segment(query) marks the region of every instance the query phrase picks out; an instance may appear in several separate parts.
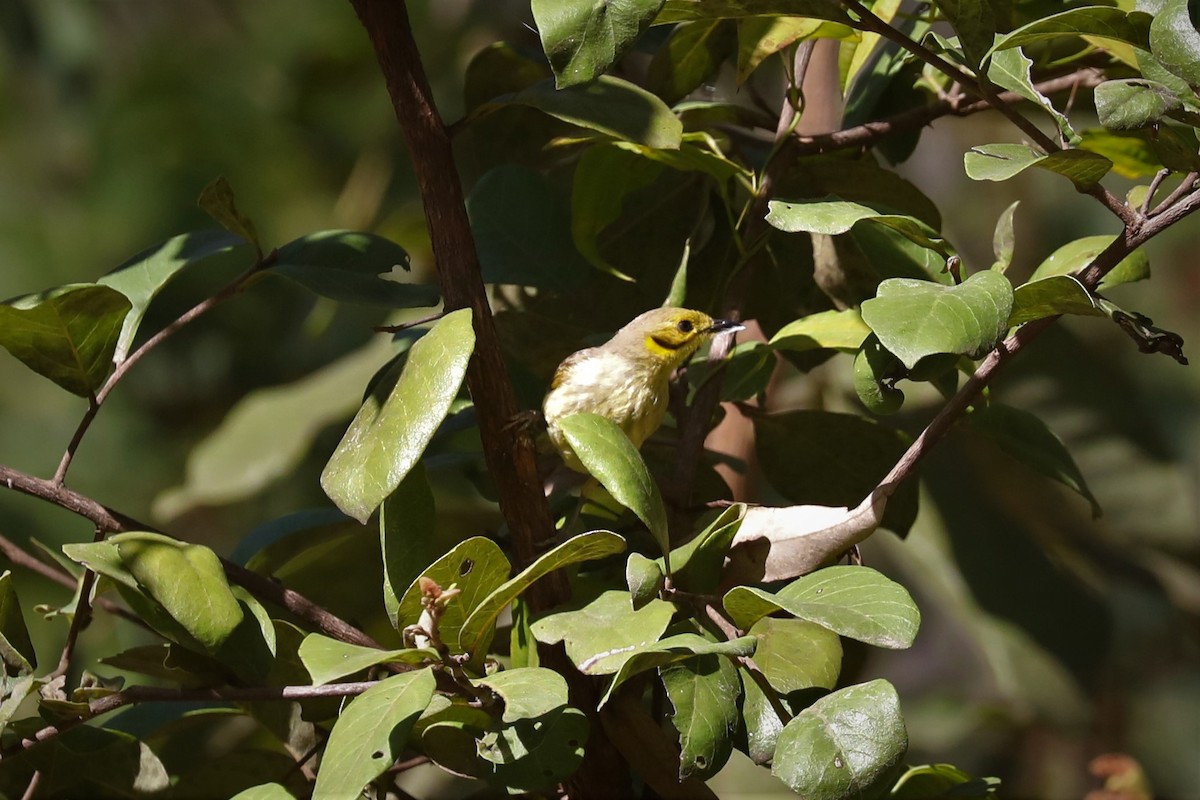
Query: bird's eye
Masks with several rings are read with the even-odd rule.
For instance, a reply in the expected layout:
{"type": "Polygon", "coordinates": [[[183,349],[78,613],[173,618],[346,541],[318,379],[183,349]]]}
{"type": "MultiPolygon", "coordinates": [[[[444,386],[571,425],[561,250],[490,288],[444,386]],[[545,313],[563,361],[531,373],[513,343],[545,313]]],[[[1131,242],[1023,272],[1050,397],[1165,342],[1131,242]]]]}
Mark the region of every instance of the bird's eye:
{"type": "Polygon", "coordinates": [[[693,323],[688,320],[681,320],[677,325],[677,330],[682,333],[686,334],[692,332],[694,328],[693,323]]]}

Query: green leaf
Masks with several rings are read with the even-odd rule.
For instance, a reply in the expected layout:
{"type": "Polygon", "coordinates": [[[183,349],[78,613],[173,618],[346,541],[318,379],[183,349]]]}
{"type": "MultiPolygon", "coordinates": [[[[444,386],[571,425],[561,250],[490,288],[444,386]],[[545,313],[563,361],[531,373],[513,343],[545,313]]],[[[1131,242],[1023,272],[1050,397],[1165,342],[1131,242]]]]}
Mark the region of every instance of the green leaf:
{"type": "Polygon", "coordinates": [[[136,581],[140,591],[156,602],[193,637],[211,653],[215,653],[243,620],[244,614],[226,579],[220,560],[212,550],[201,545],[189,544],[156,533],[130,532],[110,537],[107,541],[116,548],[116,553],[123,566],[136,581]]]}
{"type": "Polygon", "coordinates": [[[1181,106],[1181,101],[1169,88],[1159,83],[1142,79],[1107,80],[1095,88],[1094,97],[1099,121],[1107,129],[1117,131],[1134,130],[1150,126],[1181,106]]]}
{"type": "Polygon", "coordinates": [[[750,674],[744,670],[738,670],[743,686],[742,716],[746,734],[746,754],[758,765],[769,764],[773,758],[778,737],[785,724],[764,691],[750,674]]]}
{"type": "Polygon", "coordinates": [[[1036,167],[1060,174],[1069,179],[1080,189],[1085,189],[1097,183],[1112,167],[1112,163],[1101,154],[1081,149],[1060,150],[1048,155],[1029,145],[1000,143],[976,146],[964,155],[964,166],[967,176],[975,180],[1004,181],[1031,167],[1036,167]]]}
{"type": "Polygon", "coordinates": [[[36,667],[37,662],[36,653],[26,627],[15,588],[13,584],[11,571],[5,570],[0,576],[0,654],[4,667],[5,689],[10,689],[6,679],[16,676],[32,673],[36,667]]]}
{"type": "Polygon", "coordinates": [[[935,4],[956,32],[967,62],[972,67],[979,66],[992,47],[998,26],[992,6],[993,0],[936,0],[935,4]]]}
{"type": "Polygon", "coordinates": [[[531,107],[565,122],[615,138],[629,141],[660,149],[677,149],[682,139],[682,124],[666,104],[656,96],[629,82],[609,76],[603,76],[589,83],[556,89],[552,81],[543,81],[515,93],[499,97],[479,107],[477,114],[487,113],[508,105],[531,107]]]}
{"type": "Polygon", "coordinates": [[[201,192],[197,201],[198,206],[225,229],[252,245],[261,257],[262,249],[255,226],[251,219],[241,212],[237,207],[232,187],[225,177],[219,176],[209,183],[201,192]]]}
{"type": "MultiPolygon", "coordinates": [[[[870,493],[907,449],[909,439],[902,434],[857,415],[817,411],[795,411],[754,418],[756,455],[770,485],[791,503],[853,508],[870,493]]],[[[901,536],[907,532],[916,517],[918,501],[917,485],[913,482],[902,484],[888,503],[883,518],[883,525],[901,536]]]]}
{"type": "Polygon", "coordinates": [[[700,172],[709,176],[721,186],[742,172],[735,164],[702,147],[685,143],[676,150],[655,149],[629,142],[610,142],[595,145],[587,149],[576,166],[573,178],[571,205],[571,231],[575,247],[594,266],[627,281],[631,278],[614,267],[600,251],[600,235],[620,219],[626,199],[633,193],[650,185],[667,169],[683,172],[700,172]]]}
{"type": "Polygon", "coordinates": [[[636,448],[616,423],[604,417],[587,412],[569,416],[559,421],[559,426],[576,455],[591,475],[597,479],[618,503],[634,512],[647,527],[665,554],[669,552],[670,547],[665,506],[659,491],[636,448]]]}
{"type": "Polygon", "coordinates": [[[580,608],[553,613],[534,622],[531,629],[537,640],[546,644],[564,642],[567,655],[580,671],[590,675],[614,674],[629,655],[640,647],[655,643],[666,629],[676,610],[672,604],[655,598],[637,610],[632,607],[630,594],[610,589],[580,608]]]}
{"type": "Polygon", "coordinates": [[[747,16],[738,20],[737,82],[743,84],[765,59],[798,41],[810,38],[826,23],[821,19],[797,16],[747,16]]]}
{"type": "Polygon", "coordinates": [[[47,797],[144,797],[167,793],[173,784],[163,763],[147,745],[130,734],[95,726],[83,725],[63,733],[44,745],[29,749],[24,755],[25,763],[41,773],[37,792],[47,797]]]}
{"type": "MultiPolygon", "coordinates": [[[[459,594],[450,600],[439,620],[439,633],[441,640],[454,653],[462,652],[458,646],[460,631],[465,621],[478,606],[505,582],[512,566],[498,545],[489,539],[476,536],[463,541],[421,572],[421,576],[434,581],[445,591],[454,586],[459,589],[459,594]]],[[[418,622],[422,611],[422,595],[419,578],[414,580],[400,601],[397,617],[399,629],[418,622]]]]}
{"type": "Polygon", "coordinates": [[[1101,128],[1097,128],[1082,132],[1080,147],[1103,155],[1113,163],[1113,172],[1126,178],[1135,179],[1153,176],[1162,166],[1145,132],[1111,132],[1101,128]]]}
{"type": "Polygon", "coordinates": [[[559,88],[591,81],[600,76],[627,51],[650,24],[661,7],[664,0],[540,0],[531,0],[531,10],[546,55],[555,73],[559,88]]]}
{"type": "Polygon", "coordinates": [[[851,19],[836,0],[667,0],[654,21],[656,25],[707,19],[739,18],[780,15],[815,18],[850,24],[851,19]]]}
{"type": "Polygon", "coordinates": [[[1012,407],[994,403],[974,410],[967,418],[973,427],[983,433],[1005,452],[1026,466],[1066,486],[1084,497],[1090,504],[1094,518],[1099,517],[1101,510],[1097,500],[1089,489],[1081,472],[1063,442],[1034,414],[1012,407]]]}
{"type": "Polygon", "coordinates": [[[430,703],[436,684],[432,671],[425,669],[387,678],[351,701],[335,723],[325,749],[313,794],[314,799],[354,796],[368,783],[384,773],[397,759],[404,749],[412,725],[430,703]]]}
{"type": "Polygon", "coordinates": [[[686,543],[671,551],[671,560],[673,571],[672,579],[675,587],[687,591],[709,594],[715,592],[720,581],[725,558],[744,518],[746,508],[745,504],[735,503],[722,511],[699,533],[686,543]]]}
{"type": "Polygon", "coordinates": [[[877,680],[849,687],[822,698],[793,718],[779,735],[771,772],[801,796],[815,800],[841,800],[848,797],[870,796],[879,792],[881,782],[886,781],[907,751],[908,739],[895,690],[886,680],[877,680]]]}
{"type": "Polygon", "coordinates": [[[618,669],[600,701],[599,707],[603,707],[625,681],[644,671],[666,667],[693,659],[697,656],[710,655],[729,657],[752,655],[757,641],[753,636],[745,636],[728,641],[713,642],[700,635],[689,633],[681,633],[641,647],[628,654],[618,669]]]}
{"type": "Polygon", "coordinates": [[[880,647],[902,649],[911,646],[920,624],[919,611],[905,588],[873,569],[857,566],[831,566],[797,579],[773,595],[761,589],[744,586],[732,588],[723,599],[724,608],[739,627],[747,628],[762,618],[777,611],[784,611],[797,618],[813,622],[840,635],[880,647]]]}
{"type": "Polygon", "coordinates": [[[459,634],[459,642],[462,650],[476,658],[483,656],[481,649],[490,642],[495,622],[502,610],[540,578],[553,571],[567,566],[624,552],[626,545],[622,537],[609,531],[597,530],[575,536],[542,555],[532,564],[520,573],[497,588],[477,605],[464,622],[459,634]]]}
{"type": "Polygon", "coordinates": [[[777,349],[800,352],[816,349],[836,349],[846,351],[857,351],[872,331],[863,320],[858,309],[824,311],[806,316],[785,325],[770,339],[770,345],[777,349]]]}
{"type": "Polygon", "coordinates": [[[440,294],[434,286],[404,283],[382,277],[398,268],[409,271],[409,256],[403,248],[387,239],[370,233],[339,230],[330,230],[307,235],[280,247],[264,273],[286,277],[318,295],[340,302],[401,308],[432,306],[439,302],[440,294]]]}
{"type": "Polygon", "coordinates": [[[661,567],[657,561],[635,552],[630,554],[626,564],[626,582],[630,592],[632,606],[635,610],[643,607],[650,601],[658,596],[664,585],[665,576],[661,567]]]}
{"type": "Polygon", "coordinates": [[[767,222],[777,229],[787,232],[804,232],[834,235],[847,232],[859,222],[869,221],[891,228],[913,242],[947,257],[951,254],[952,250],[936,231],[915,217],[895,213],[885,209],[833,198],[789,202],[773,200],[769,204],[767,222]]]}
{"type": "Polygon", "coordinates": [[[383,590],[384,604],[393,627],[399,628],[399,611],[401,598],[424,568],[434,560],[435,554],[433,540],[435,533],[436,513],[434,497],[422,464],[418,463],[405,477],[397,488],[384,502],[380,509],[379,528],[384,580],[383,590]]]}
{"type": "Polygon", "coordinates": [[[1075,278],[1069,275],[1056,275],[1031,281],[1015,289],[1013,307],[1008,323],[1009,327],[1046,317],[1064,314],[1103,316],[1104,312],[1099,309],[1091,293],[1075,278]]]}
{"type": "Polygon", "coordinates": [[[1200,86],[1200,33],[1192,19],[1189,0],[1166,0],[1161,9],[1154,17],[1150,26],[1149,49],[1160,63],[1171,72],[1187,81],[1193,87],[1200,86]]]}
{"type": "MultiPolygon", "coordinates": [[[[1096,235],[1075,240],[1059,248],[1040,264],[1030,277],[1028,284],[1050,276],[1074,274],[1085,268],[1112,243],[1115,237],[1108,235],[1096,235]]],[[[1098,286],[1102,290],[1119,285],[1149,278],[1150,270],[1148,259],[1143,250],[1139,249],[1130,254],[1108,273],[1098,286]]]]}
{"type": "Polygon", "coordinates": [[[440,659],[437,651],[430,648],[411,648],[392,650],[383,650],[346,643],[312,632],[301,643],[298,653],[315,686],[324,685],[365,670],[378,664],[389,663],[419,664],[424,661],[436,661],[440,659]]]}
{"type": "Polygon", "coordinates": [[[1144,50],[1148,48],[1151,16],[1142,12],[1126,12],[1117,8],[1092,5],[1072,9],[1038,18],[998,38],[991,49],[993,57],[999,52],[1031,43],[1069,36],[1086,36],[1122,42],[1144,50]]]}
{"type": "Polygon", "coordinates": [[[395,354],[395,345],[383,337],[375,337],[367,345],[294,382],[255,390],[246,395],[225,415],[218,427],[194,447],[188,456],[183,484],[165,491],[155,499],[154,513],[170,519],[198,506],[219,506],[252,496],[289,473],[302,462],[317,436],[332,424],[341,422],[361,405],[362,387],[379,371],[379,364],[395,354]]]}
{"type": "Polygon", "coordinates": [[[1020,201],[1015,201],[1007,207],[998,220],[993,236],[993,251],[995,260],[991,269],[1004,273],[1011,264],[1015,245],[1014,228],[1014,215],[1020,201]]]}
{"type": "Polygon", "coordinates": [[[344,513],[364,523],[387,496],[393,492],[420,457],[459,391],[474,344],[470,309],[460,309],[444,316],[411,349],[401,372],[393,384],[387,379],[381,380],[356,415],[321,475],[322,488],[344,513]]]}
{"type": "Polygon", "coordinates": [[[832,690],[837,683],[842,663],[842,646],[838,634],[820,625],[802,619],[782,619],[767,616],[759,619],[746,632],[758,639],[754,660],[772,687],[781,694],[787,694],[795,691],[816,688],[832,690]]]}
{"type": "Polygon", "coordinates": [[[233,796],[232,800],[294,800],[294,796],[278,783],[265,783],[244,790],[233,796]]]}
{"type": "Polygon", "coordinates": [[[553,670],[541,668],[528,668],[502,671],[478,680],[477,684],[487,686],[503,698],[504,706],[502,721],[511,723],[523,719],[530,719],[542,716],[566,705],[568,701],[568,686],[564,677],[553,670]]]}
{"type": "Polygon", "coordinates": [[[242,262],[249,267],[254,257],[249,246],[239,237],[222,230],[208,230],[179,235],[136,255],[95,282],[116,290],[127,297],[132,305],[125,318],[114,357],[116,363],[122,363],[129,353],[141,323],[150,304],[162,289],[184,270],[194,268],[217,272],[230,263],[242,262]]]}
{"type": "Polygon", "coordinates": [[[897,779],[888,796],[890,800],[930,800],[934,798],[959,798],[963,800],[970,798],[985,798],[996,797],[999,780],[995,778],[985,778],[975,779],[961,770],[949,764],[931,764],[911,767],[897,779]]]}
{"type": "Polygon", "coordinates": [[[997,85],[1011,91],[1040,107],[1049,114],[1064,137],[1073,144],[1077,144],[1079,138],[1072,128],[1066,116],[1055,108],[1051,102],[1034,87],[1030,72],[1033,62],[1017,47],[994,53],[988,66],[988,78],[997,85]]]}
{"type": "Polygon", "coordinates": [[[1013,289],[1007,278],[995,271],[983,271],[972,275],[960,285],[949,287],[912,279],[887,279],[879,285],[876,297],[863,303],[861,307],[862,316],[888,350],[893,353],[911,370],[925,356],[942,353],[979,357],[992,348],[1005,333],[1013,299],[1013,289]]]}
{"type": "Polygon", "coordinates": [[[907,371],[896,356],[884,348],[875,334],[870,334],[855,357],[853,371],[853,381],[856,394],[867,410],[876,415],[884,416],[896,413],[902,407],[905,397],[904,392],[895,386],[896,381],[904,377],[907,371]]]}
{"type": "Polygon", "coordinates": [[[552,291],[567,291],[578,287],[591,271],[572,241],[570,219],[566,205],[555,195],[546,178],[532,169],[515,165],[502,165],[487,172],[474,186],[467,200],[467,206],[485,282],[529,286],[552,291]]]}
{"type": "Polygon", "coordinates": [[[661,669],[661,677],[672,707],[671,720],[679,735],[681,753],[679,775],[681,780],[690,776],[706,779],[716,774],[726,763],[732,751],[731,737],[739,721],[738,701],[742,688],[735,666],[729,659],[715,655],[706,655],[661,669]]]}
{"type": "Polygon", "coordinates": [[[31,369],[72,393],[84,397],[92,395],[103,383],[112,367],[124,320],[132,305],[123,294],[105,285],[66,285],[40,294],[21,297],[0,304],[0,345],[31,369]]]}
{"type": "Polygon", "coordinates": [[[664,45],[656,52],[647,70],[646,87],[669,104],[674,104],[699,87],[719,66],[734,44],[734,27],[728,20],[711,20],[676,26],[664,45]]]}
{"type": "Polygon", "coordinates": [[[35,676],[30,672],[12,677],[6,673],[0,673],[0,729],[7,730],[10,722],[15,714],[20,710],[26,699],[35,689],[35,676]]]}

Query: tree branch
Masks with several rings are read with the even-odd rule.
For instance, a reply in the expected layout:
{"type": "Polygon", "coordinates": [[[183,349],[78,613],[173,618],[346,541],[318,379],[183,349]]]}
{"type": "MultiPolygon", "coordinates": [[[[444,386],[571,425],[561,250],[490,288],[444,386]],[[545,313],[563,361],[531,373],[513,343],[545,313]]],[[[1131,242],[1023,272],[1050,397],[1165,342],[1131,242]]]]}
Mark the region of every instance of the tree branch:
{"type": "Polygon", "coordinates": [[[52,482],[62,486],[78,447],[107,397],[133,366],[159,344],[175,332],[221,303],[231,298],[243,290],[247,281],[277,256],[273,251],[265,257],[260,257],[252,267],[216,293],[204,299],[155,334],[118,364],[95,395],[89,399],[89,406],[79,423],[60,461],[52,482]]]}
{"type": "MultiPolygon", "coordinates": [[[[286,588],[272,580],[222,558],[222,564],[228,577],[246,589],[258,599],[279,606],[307,621],[320,631],[340,640],[365,646],[378,648],[379,644],[363,632],[294,591],[286,588]]],[[[89,520],[105,533],[114,533],[134,530],[155,531],[155,528],[105,506],[60,484],[31,476],[0,464],[0,486],[45,500],[89,520]]]]}
{"type": "Polygon", "coordinates": [[[5,750],[2,757],[8,757],[48,740],[79,726],[94,718],[128,705],[150,702],[210,701],[215,702],[286,701],[315,698],[355,696],[364,692],[377,684],[373,681],[314,686],[226,687],[191,689],[177,689],[147,686],[134,686],[89,702],[87,713],[81,717],[46,726],[5,750]]]}
{"type": "MultiPolygon", "coordinates": [[[[370,38],[408,149],[423,201],[439,283],[447,310],[472,308],[476,345],[465,377],[475,405],[485,459],[499,495],[499,505],[510,530],[519,568],[536,559],[536,543],[552,539],[555,530],[538,476],[534,443],[523,426],[511,425],[519,410],[500,346],[466,212],[463,193],[447,129],[437,109],[419,56],[404,0],[350,0],[370,38]]],[[[569,596],[563,573],[555,572],[535,584],[528,593],[532,609],[539,612],[562,602],[569,596]]]]}

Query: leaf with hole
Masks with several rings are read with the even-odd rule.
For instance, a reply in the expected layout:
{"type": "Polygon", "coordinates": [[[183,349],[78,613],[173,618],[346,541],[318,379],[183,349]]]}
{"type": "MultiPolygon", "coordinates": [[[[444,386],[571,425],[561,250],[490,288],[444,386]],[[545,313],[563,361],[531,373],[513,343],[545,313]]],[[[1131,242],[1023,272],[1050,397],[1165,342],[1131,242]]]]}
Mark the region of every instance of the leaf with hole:
{"type": "Polygon", "coordinates": [[[895,689],[886,680],[876,680],[868,683],[847,687],[825,697],[802,711],[788,723],[778,737],[772,773],[800,795],[815,800],[840,800],[844,798],[875,795],[907,752],[908,739],[895,689]]]}
{"type": "Polygon", "coordinates": [[[393,492],[420,457],[459,392],[474,345],[471,309],[460,309],[444,316],[412,347],[398,375],[389,375],[375,386],[355,417],[321,475],[322,488],[344,513],[364,523],[381,503],[393,492]]]}
{"type": "Polygon", "coordinates": [[[735,665],[729,659],[716,655],[703,655],[694,659],[662,668],[661,678],[672,707],[671,720],[680,737],[680,780],[690,777],[706,779],[716,774],[726,763],[732,750],[732,737],[739,720],[738,700],[741,694],[741,685],[735,665]]]}
{"type": "Polygon", "coordinates": [[[575,536],[540,556],[527,568],[494,590],[475,607],[464,622],[459,634],[459,643],[462,650],[477,659],[483,655],[482,648],[491,640],[496,620],[503,609],[524,592],[538,579],[560,568],[625,552],[626,543],[622,537],[609,531],[597,530],[575,536]]]}
{"type": "Polygon", "coordinates": [[[313,792],[313,799],[339,798],[357,794],[365,785],[384,773],[401,756],[413,724],[430,703],[436,684],[432,670],[424,669],[386,678],[350,702],[338,719],[329,735],[313,792]]]}

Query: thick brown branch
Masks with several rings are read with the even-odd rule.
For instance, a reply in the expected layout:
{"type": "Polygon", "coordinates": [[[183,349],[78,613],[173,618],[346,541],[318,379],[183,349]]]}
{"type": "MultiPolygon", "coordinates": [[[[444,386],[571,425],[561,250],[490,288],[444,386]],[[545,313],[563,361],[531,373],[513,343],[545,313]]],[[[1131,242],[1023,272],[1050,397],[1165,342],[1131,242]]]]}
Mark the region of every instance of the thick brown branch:
{"type": "MultiPolygon", "coordinates": [[[[422,198],[445,309],[472,308],[476,343],[466,378],[475,406],[486,462],[498,490],[499,503],[511,533],[517,560],[522,567],[536,559],[536,543],[552,539],[554,528],[538,476],[533,442],[524,427],[511,424],[518,412],[514,391],[504,362],[466,212],[463,193],[446,127],[440,116],[422,66],[403,0],[350,0],[369,35],[410,154],[422,198]]],[[[544,610],[565,600],[568,593],[562,573],[554,573],[532,587],[528,597],[534,611],[544,610]]]]}

